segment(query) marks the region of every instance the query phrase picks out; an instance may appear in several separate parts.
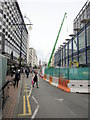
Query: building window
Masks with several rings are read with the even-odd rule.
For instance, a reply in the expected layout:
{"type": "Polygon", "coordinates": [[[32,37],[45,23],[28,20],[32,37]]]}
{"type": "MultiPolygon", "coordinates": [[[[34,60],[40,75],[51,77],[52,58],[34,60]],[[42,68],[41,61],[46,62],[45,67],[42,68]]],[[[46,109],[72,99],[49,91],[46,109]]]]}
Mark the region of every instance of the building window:
{"type": "Polygon", "coordinates": [[[87,53],[87,63],[90,63],[90,50],[88,50],[87,53]]]}
{"type": "Polygon", "coordinates": [[[6,18],[6,15],[4,13],[4,18],[6,18]]]}
{"type": "Polygon", "coordinates": [[[68,44],[66,44],[66,58],[68,55],[68,44]]]}
{"type": "Polygon", "coordinates": [[[86,64],[86,56],[85,52],[81,53],[79,55],[79,64],[86,64]]]}
{"type": "Polygon", "coordinates": [[[69,65],[72,60],[71,56],[69,59],[69,65]]]}
{"type": "Polygon", "coordinates": [[[72,54],[72,41],[70,41],[69,44],[69,55],[72,54]]]}
{"type": "Polygon", "coordinates": [[[78,56],[76,55],[74,56],[73,57],[73,61],[78,61],[78,56]]]}
{"type": "Polygon", "coordinates": [[[76,36],[74,40],[73,38],[73,53],[77,52],[77,38],[76,36]]]}
{"type": "Polygon", "coordinates": [[[90,46],[90,26],[88,26],[87,29],[87,46],[90,46]]]}
{"type": "Polygon", "coordinates": [[[84,47],[85,49],[85,30],[83,31],[79,34],[79,50],[83,49],[84,47]]]}
{"type": "Polygon", "coordinates": [[[5,33],[5,29],[3,29],[4,34],[5,33]]]}

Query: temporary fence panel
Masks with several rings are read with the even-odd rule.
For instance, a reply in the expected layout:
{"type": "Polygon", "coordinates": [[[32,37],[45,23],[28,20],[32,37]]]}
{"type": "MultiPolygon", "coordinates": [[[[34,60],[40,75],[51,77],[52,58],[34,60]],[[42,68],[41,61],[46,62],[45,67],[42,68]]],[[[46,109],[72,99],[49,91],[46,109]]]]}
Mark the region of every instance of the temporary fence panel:
{"type": "Polygon", "coordinates": [[[2,87],[2,57],[0,55],[0,90],[2,87]]]}
{"type": "Polygon", "coordinates": [[[0,55],[0,87],[2,87],[6,82],[6,78],[7,66],[7,60],[4,56],[0,55]]]}
{"type": "Polygon", "coordinates": [[[60,68],[53,68],[53,75],[54,77],[58,77],[59,79],[60,75],[60,68]]]}
{"type": "Polygon", "coordinates": [[[62,77],[69,80],[90,80],[90,68],[46,68],[45,70],[45,74],[50,76],[57,77],[57,78],[62,77]]]}
{"type": "Polygon", "coordinates": [[[69,79],[72,80],[90,80],[90,68],[69,68],[69,79]]]}
{"type": "Polygon", "coordinates": [[[60,68],[60,77],[62,77],[66,79],[69,79],[69,75],[68,72],[69,74],[69,69],[67,68],[60,68]]]}

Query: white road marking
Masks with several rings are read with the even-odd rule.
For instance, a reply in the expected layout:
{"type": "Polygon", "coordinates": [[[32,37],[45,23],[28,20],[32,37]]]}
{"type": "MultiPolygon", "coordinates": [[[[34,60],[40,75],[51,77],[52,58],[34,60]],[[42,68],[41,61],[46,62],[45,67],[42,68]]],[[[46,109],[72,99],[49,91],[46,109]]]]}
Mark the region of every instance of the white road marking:
{"type": "Polygon", "coordinates": [[[61,102],[65,99],[62,98],[60,99],[54,99],[61,102]]]}
{"type": "Polygon", "coordinates": [[[33,99],[36,103],[37,105],[38,103],[34,96],[32,96],[33,99]]]}
{"type": "Polygon", "coordinates": [[[38,105],[33,114],[31,118],[32,119],[34,119],[38,111],[39,107],[39,105],[38,105]]]}
{"type": "Polygon", "coordinates": [[[32,92],[32,84],[31,87],[28,97],[30,97],[32,92]]]}

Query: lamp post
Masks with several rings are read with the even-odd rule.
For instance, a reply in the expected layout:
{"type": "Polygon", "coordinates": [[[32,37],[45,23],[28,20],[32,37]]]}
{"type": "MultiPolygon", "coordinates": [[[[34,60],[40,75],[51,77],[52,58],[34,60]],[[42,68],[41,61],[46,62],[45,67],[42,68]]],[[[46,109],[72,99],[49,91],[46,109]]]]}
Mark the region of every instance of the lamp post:
{"type": "Polygon", "coordinates": [[[24,24],[23,21],[19,24],[11,24],[14,26],[20,26],[21,33],[21,37],[20,48],[20,52],[19,65],[19,70],[21,68],[22,56],[22,37],[23,33],[22,35],[23,31],[23,26],[29,25],[31,29],[31,25],[34,25],[32,24],[31,24],[30,20],[29,20],[30,19],[25,16],[24,17],[24,18],[27,18],[29,21],[30,23],[28,24],[24,24]]]}

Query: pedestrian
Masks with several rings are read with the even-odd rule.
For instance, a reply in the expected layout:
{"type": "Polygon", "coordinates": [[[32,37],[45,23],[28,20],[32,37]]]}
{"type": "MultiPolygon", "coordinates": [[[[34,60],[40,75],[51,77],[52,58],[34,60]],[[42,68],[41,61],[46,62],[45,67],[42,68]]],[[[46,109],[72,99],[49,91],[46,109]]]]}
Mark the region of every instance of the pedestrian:
{"type": "Polygon", "coordinates": [[[34,72],[33,83],[33,88],[35,83],[36,83],[37,88],[39,88],[38,85],[38,75],[36,71],[34,72]]]}
{"type": "Polygon", "coordinates": [[[14,82],[15,82],[14,85],[14,89],[16,85],[16,83],[18,88],[18,83],[20,78],[19,74],[18,69],[16,69],[14,82]]]}
{"type": "Polygon", "coordinates": [[[26,73],[28,79],[29,73],[30,72],[28,68],[27,67],[27,72],[26,73]]]}

